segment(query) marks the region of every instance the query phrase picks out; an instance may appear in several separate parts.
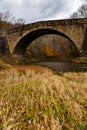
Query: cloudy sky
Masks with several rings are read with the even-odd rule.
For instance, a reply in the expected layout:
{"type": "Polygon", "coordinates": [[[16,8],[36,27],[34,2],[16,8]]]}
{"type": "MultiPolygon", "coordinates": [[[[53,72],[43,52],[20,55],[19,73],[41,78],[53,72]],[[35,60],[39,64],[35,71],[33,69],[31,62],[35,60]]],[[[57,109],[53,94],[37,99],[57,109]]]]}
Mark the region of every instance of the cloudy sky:
{"type": "Polygon", "coordinates": [[[38,21],[54,19],[59,19],[68,18],[70,14],[71,14],[75,11],[76,11],[78,7],[86,1],[87,0],[0,0],[0,12],[8,11],[9,10],[11,14],[17,18],[21,18],[25,19],[26,23],[29,23],[38,21]]]}

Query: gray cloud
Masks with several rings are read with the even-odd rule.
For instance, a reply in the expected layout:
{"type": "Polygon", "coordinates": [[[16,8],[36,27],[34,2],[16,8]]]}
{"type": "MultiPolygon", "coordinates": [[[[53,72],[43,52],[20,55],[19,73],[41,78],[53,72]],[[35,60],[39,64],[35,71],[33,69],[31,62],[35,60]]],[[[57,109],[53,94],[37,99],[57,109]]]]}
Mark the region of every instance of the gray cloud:
{"type": "Polygon", "coordinates": [[[77,0],[73,1],[69,0],[0,0],[0,11],[5,11],[9,10],[12,14],[18,18],[20,18],[20,17],[25,19],[27,23],[32,22],[33,22],[50,19],[55,19],[68,18],[71,13],[77,10],[77,8],[85,1],[83,0],[77,0]]]}

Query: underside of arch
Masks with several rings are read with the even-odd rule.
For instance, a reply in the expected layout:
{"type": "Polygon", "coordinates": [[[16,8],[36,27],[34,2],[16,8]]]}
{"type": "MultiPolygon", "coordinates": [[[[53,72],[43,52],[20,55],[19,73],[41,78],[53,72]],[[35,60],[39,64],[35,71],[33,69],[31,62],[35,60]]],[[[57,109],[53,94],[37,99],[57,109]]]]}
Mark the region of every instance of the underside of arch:
{"type": "Polygon", "coordinates": [[[29,45],[29,44],[33,43],[31,42],[38,38],[44,35],[50,34],[54,34],[62,36],[66,38],[70,41],[71,45],[75,46],[75,47],[78,51],[78,55],[79,53],[79,51],[75,44],[74,43],[69,37],[62,33],[58,31],[51,29],[40,29],[33,31],[28,34],[25,36],[18,42],[13,51],[13,54],[17,54],[21,55],[19,54],[23,55],[24,55],[24,54],[26,50],[29,45]]]}

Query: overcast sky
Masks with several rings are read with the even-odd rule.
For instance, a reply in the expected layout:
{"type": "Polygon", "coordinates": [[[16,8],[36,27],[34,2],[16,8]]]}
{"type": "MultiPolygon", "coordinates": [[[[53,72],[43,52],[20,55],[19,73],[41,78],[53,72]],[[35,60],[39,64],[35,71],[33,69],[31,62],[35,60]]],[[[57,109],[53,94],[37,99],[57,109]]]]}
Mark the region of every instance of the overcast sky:
{"type": "Polygon", "coordinates": [[[11,14],[17,18],[21,18],[25,19],[26,23],[29,23],[39,21],[46,20],[57,19],[61,19],[68,18],[70,14],[71,14],[75,11],[76,11],[79,6],[81,6],[81,4],[87,0],[0,0],[0,12],[8,11],[9,10],[11,14]]]}

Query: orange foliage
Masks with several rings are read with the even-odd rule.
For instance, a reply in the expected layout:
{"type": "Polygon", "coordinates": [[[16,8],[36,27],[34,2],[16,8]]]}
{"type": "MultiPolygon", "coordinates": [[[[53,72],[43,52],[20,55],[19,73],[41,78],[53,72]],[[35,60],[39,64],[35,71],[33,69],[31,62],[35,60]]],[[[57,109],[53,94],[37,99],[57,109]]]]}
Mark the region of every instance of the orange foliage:
{"type": "Polygon", "coordinates": [[[51,45],[46,45],[44,49],[44,53],[49,57],[58,57],[60,55],[54,50],[52,50],[54,49],[49,46],[51,45]]]}

